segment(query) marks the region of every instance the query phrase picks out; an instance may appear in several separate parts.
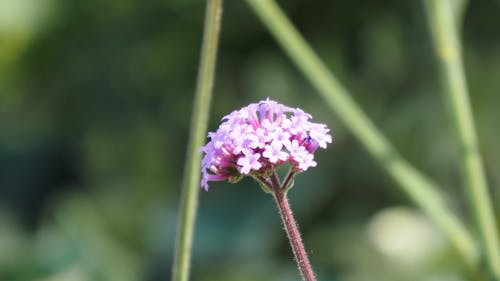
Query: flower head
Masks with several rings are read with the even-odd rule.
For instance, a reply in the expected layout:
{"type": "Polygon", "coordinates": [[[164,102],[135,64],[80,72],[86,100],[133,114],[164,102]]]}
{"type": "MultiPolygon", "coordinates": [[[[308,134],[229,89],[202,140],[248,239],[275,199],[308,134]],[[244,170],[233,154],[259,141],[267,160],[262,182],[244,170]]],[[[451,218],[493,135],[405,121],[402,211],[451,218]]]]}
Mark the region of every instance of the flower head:
{"type": "Polygon", "coordinates": [[[332,138],[326,125],[310,122],[312,116],[298,108],[295,109],[278,103],[269,99],[254,103],[233,112],[222,118],[222,122],[217,131],[208,133],[210,141],[199,150],[204,154],[202,162],[202,175],[201,186],[208,190],[208,181],[228,180],[233,182],[245,175],[257,175],[264,174],[278,165],[289,163],[294,172],[301,172],[317,165],[313,154],[317,147],[326,148],[327,144],[332,142],[332,138]]]}

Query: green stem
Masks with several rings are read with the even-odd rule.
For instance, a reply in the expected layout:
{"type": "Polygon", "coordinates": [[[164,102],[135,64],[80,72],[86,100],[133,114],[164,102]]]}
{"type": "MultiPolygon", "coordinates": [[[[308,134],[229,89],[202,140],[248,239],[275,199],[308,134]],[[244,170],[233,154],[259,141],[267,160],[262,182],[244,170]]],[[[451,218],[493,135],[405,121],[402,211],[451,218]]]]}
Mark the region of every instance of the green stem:
{"type": "Polygon", "coordinates": [[[209,114],[210,103],[212,94],[213,83],[215,75],[215,66],[219,34],[220,32],[220,21],[222,10],[222,0],[208,0],[206,6],[206,10],[203,39],[196,91],[193,106],[189,140],[185,166],[180,205],[180,211],[175,253],[172,274],[172,281],[187,281],[189,276],[189,272],[194,231],[200,186],[200,174],[201,156],[198,152],[198,148],[203,145],[206,136],[209,114]]]}
{"type": "Polygon", "coordinates": [[[461,167],[466,189],[469,195],[470,205],[473,211],[479,234],[484,257],[489,269],[496,280],[500,280],[500,249],[493,208],[488,189],[479,148],[478,140],[472,113],[462,59],[462,51],[459,36],[457,31],[459,25],[455,20],[453,12],[454,1],[446,0],[427,1],[427,10],[438,56],[441,66],[447,90],[447,98],[449,102],[452,115],[460,148],[461,167]]]}
{"type": "Polygon", "coordinates": [[[273,0],[247,0],[251,7],[299,69],[320,93],[332,110],[336,112],[339,117],[374,158],[378,160],[388,173],[410,197],[419,206],[427,213],[444,232],[469,265],[475,264],[477,256],[477,247],[473,238],[462,223],[447,207],[436,185],[420,173],[401,157],[389,142],[377,129],[367,116],[350,96],[347,90],[340,84],[291,23],[273,0]]]}

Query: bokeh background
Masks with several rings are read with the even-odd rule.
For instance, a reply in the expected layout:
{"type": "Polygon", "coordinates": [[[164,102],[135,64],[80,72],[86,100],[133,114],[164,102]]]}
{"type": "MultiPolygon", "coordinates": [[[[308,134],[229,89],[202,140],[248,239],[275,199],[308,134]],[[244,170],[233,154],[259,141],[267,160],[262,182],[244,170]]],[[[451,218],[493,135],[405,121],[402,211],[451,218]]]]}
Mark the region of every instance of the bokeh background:
{"type": "MultiPolygon", "coordinates": [[[[0,280],[76,281],[85,280],[170,280],[181,182],[200,47],[205,2],[172,0],[85,0],[0,0],[0,280]]],[[[315,153],[319,166],[299,176],[289,196],[319,280],[468,280],[469,276],[456,253],[438,230],[393,183],[327,107],[308,82],[296,70],[243,1],[226,1],[209,130],[215,130],[221,117],[235,109],[268,97],[312,113],[315,121],[329,125],[336,141],[331,146],[315,153]]],[[[438,70],[421,1],[290,1],[279,3],[367,113],[409,161],[440,184],[450,206],[470,225],[471,220],[460,181],[453,132],[441,90],[438,70]]],[[[236,185],[213,183],[209,192],[201,193],[193,257],[192,280],[209,281],[300,280],[273,200],[248,178],[236,185]]],[[[488,0],[468,3],[463,31],[467,75],[489,181],[499,217],[500,187],[498,132],[500,97],[500,1],[488,0]]]]}

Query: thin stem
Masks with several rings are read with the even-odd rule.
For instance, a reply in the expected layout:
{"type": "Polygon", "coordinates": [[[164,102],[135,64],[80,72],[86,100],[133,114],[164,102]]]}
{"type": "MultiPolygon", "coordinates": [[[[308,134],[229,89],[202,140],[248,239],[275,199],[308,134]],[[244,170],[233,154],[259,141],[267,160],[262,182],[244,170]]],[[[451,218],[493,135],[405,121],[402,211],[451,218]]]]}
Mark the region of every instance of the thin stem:
{"type": "Polygon", "coordinates": [[[257,179],[263,183],[264,185],[272,190],[272,185],[267,179],[262,176],[257,176],[257,179]]]}
{"type": "Polygon", "coordinates": [[[316,281],[314,274],[302,241],[300,235],[299,231],[286,196],[282,191],[280,186],[278,186],[273,188],[274,192],[274,196],[280,211],[284,226],[291,245],[292,250],[294,254],[299,270],[304,281],[316,281]]]}
{"type": "MultiPolygon", "coordinates": [[[[287,192],[292,186],[289,185],[291,185],[291,180],[292,182],[294,178],[296,174],[296,173],[293,167],[290,167],[290,168],[286,176],[282,186],[283,186],[284,192],[287,192]]],[[[293,186],[293,182],[292,184],[293,186]]]]}
{"type": "Polygon", "coordinates": [[[206,11],[200,63],[197,84],[193,106],[190,135],[185,165],[180,207],[179,221],[177,231],[176,245],[172,275],[172,281],[187,281],[189,276],[189,272],[191,256],[191,252],[200,186],[200,168],[201,156],[198,152],[198,148],[202,146],[206,135],[212,90],[215,73],[215,66],[219,34],[220,32],[220,21],[222,10],[222,0],[208,0],[206,6],[206,11]]]}
{"type": "Polygon", "coordinates": [[[478,140],[471,108],[462,59],[462,53],[458,30],[459,25],[456,21],[453,12],[455,1],[445,0],[427,1],[427,9],[436,49],[441,66],[447,90],[446,95],[449,102],[458,141],[460,148],[461,167],[466,189],[469,195],[470,205],[473,210],[485,259],[489,269],[496,280],[500,280],[500,249],[493,208],[488,189],[479,148],[478,140]]]}
{"type": "Polygon", "coordinates": [[[247,0],[251,7],[298,68],[320,93],[332,110],[336,112],[341,120],[373,157],[378,160],[387,172],[422,210],[428,214],[443,231],[468,264],[475,264],[477,256],[477,246],[473,238],[459,219],[447,208],[443,198],[436,185],[424,176],[399,155],[399,154],[389,142],[379,131],[362,110],[350,96],[347,90],[343,87],[302,37],[276,3],[272,0],[247,0]]]}
{"type": "Polygon", "coordinates": [[[277,187],[279,187],[280,191],[281,189],[281,184],[279,179],[277,175],[275,170],[273,168],[273,171],[270,177],[271,178],[271,182],[273,186],[273,191],[277,187]]]}

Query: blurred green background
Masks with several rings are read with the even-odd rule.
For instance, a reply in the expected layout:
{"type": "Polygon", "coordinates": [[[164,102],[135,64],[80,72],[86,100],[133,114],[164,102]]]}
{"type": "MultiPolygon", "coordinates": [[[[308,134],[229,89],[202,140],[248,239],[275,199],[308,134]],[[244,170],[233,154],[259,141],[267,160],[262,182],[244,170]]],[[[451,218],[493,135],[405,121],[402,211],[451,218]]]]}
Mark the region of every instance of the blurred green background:
{"type": "MultiPolygon", "coordinates": [[[[0,0],[0,280],[76,281],[85,280],[170,280],[180,188],[200,47],[205,1],[0,0]]],[[[395,185],[361,147],[288,60],[243,1],[226,1],[209,130],[215,130],[221,117],[235,109],[268,97],[312,113],[315,121],[329,125],[336,141],[327,149],[315,153],[319,166],[299,176],[289,196],[319,280],[468,280],[463,264],[443,236],[395,185]]],[[[409,161],[441,184],[450,204],[470,226],[470,217],[460,182],[453,133],[441,92],[438,70],[421,1],[292,1],[279,1],[297,26],[370,116],[409,161]]],[[[248,178],[236,185],[213,183],[209,192],[201,193],[193,257],[192,280],[209,281],[300,280],[272,198],[264,193],[248,178]]],[[[463,29],[466,69],[482,150],[498,216],[500,196],[498,133],[500,96],[500,1],[470,1],[463,29]]]]}

